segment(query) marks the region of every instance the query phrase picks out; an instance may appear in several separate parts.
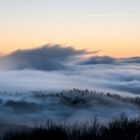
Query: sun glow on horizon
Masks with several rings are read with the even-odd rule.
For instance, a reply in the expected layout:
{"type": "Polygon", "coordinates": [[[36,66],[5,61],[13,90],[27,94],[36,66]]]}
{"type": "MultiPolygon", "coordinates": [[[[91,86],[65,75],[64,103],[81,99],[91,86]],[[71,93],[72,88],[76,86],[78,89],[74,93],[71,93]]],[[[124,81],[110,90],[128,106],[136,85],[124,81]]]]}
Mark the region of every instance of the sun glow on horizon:
{"type": "Polygon", "coordinates": [[[25,49],[38,47],[48,43],[58,44],[62,44],[75,47],[77,49],[87,49],[91,51],[102,50],[98,55],[107,55],[115,57],[121,57],[140,56],[140,40],[139,42],[140,35],[140,2],[137,0],[119,0],[115,1],[109,0],[94,0],[96,1],[88,0],[66,0],[68,1],[63,0],[57,1],[59,0],[29,0],[31,1],[17,0],[0,0],[0,14],[1,18],[0,27],[1,32],[0,37],[0,53],[5,54],[9,53],[18,49],[25,49]]]}

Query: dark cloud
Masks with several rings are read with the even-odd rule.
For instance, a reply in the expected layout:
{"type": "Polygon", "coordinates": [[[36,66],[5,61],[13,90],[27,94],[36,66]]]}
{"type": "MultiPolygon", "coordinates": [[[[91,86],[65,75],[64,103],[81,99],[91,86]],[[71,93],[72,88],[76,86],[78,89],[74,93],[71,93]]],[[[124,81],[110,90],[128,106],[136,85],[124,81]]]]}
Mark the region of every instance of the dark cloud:
{"type": "Polygon", "coordinates": [[[140,57],[131,57],[129,58],[123,58],[120,60],[126,63],[140,63],[140,57]]]}
{"type": "Polygon", "coordinates": [[[70,46],[63,46],[58,44],[54,45],[48,44],[39,48],[22,50],[18,50],[8,55],[0,57],[0,69],[15,69],[19,70],[24,69],[46,70],[58,70],[67,69],[69,65],[76,61],[75,67],[77,64],[84,65],[103,64],[113,64],[118,65],[126,63],[128,64],[135,63],[140,63],[140,57],[122,58],[115,58],[108,56],[95,56],[84,60],[84,55],[92,54],[96,54],[101,50],[87,52],[89,51],[84,49],[82,50],[77,50],[70,46]]]}
{"type": "Polygon", "coordinates": [[[124,58],[115,58],[108,56],[95,56],[90,58],[89,58],[85,60],[78,62],[78,64],[85,65],[100,64],[117,64],[132,63],[140,63],[140,57],[136,57],[124,58]]]}
{"type": "Polygon", "coordinates": [[[111,64],[115,62],[116,60],[114,58],[107,56],[101,56],[103,57],[99,56],[96,56],[89,58],[78,63],[80,64],[84,64],[82,65],[87,64],[87,65],[90,64],[88,65],[93,64],[111,64]]]}
{"type": "Polygon", "coordinates": [[[91,53],[96,53],[96,51],[94,52],[89,52],[85,50],[76,50],[72,47],[67,46],[55,45],[48,45],[48,44],[44,46],[39,48],[33,49],[22,50],[18,50],[14,52],[7,56],[2,57],[1,60],[1,66],[3,66],[2,64],[6,64],[4,65],[9,66],[13,69],[29,69],[48,70],[52,70],[65,69],[67,64],[67,63],[72,62],[70,61],[77,58],[75,57],[80,57],[83,55],[85,55],[91,53]]]}

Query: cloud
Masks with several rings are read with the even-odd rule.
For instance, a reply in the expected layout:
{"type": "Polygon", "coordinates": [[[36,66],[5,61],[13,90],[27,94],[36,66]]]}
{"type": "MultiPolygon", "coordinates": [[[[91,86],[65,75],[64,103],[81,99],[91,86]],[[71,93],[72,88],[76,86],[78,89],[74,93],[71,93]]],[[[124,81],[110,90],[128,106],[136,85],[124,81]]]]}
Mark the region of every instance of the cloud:
{"type": "Polygon", "coordinates": [[[48,45],[48,44],[42,47],[34,49],[20,50],[14,52],[6,56],[1,56],[0,61],[0,66],[3,71],[0,71],[0,90],[5,91],[20,91],[43,90],[59,90],[76,88],[83,89],[99,90],[112,92],[116,92],[119,94],[131,94],[136,95],[140,94],[140,87],[139,89],[140,81],[140,57],[120,58],[115,58],[108,56],[96,56],[89,58],[82,56],[95,53],[98,53],[98,51],[90,52],[83,50],[76,50],[72,47],[66,47],[68,46],[63,47],[62,45],[48,45]]]}
{"type": "Polygon", "coordinates": [[[118,15],[112,14],[92,14],[87,16],[92,17],[131,17],[136,16],[138,15],[132,14],[122,14],[118,15]]]}
{"type": "Polygon", "coordinates": [[[64,89],[68,89],[69,90],[74,88],[85,89],[87,88],[91,90],[103,91],[107,92],[116,93],[122,95],[139,95],[140,93],[140,86],[139,88],[140,82],[140,65],[133,64],[119,65],[105,64],[101,64],[99,65],[71,65],[71,67],[60,71],[46,71],[30,70],[26,70],[18,71],[20,70],[8,71],[1,71],[0,74],[1,79],[0,80],[0,90],[3,91],[15,92],[18,91],[23,92],[35,90],[36,91],[41,91],[39,90],[46,91],[59,91],[64,89]]]}
{"type": "Polygon", "coordinates": [[[22,50],[18,50],[6,56],[1,57],[0,62],[0,66],[5,68],[8,67],[12,69],[28,69],[47,70],[55,70],[64,69],[66,68],[68,63],[69,63],[73,60],[84,55],[92,53],[97,53],[96,51],[94,52],[89,52],[85,50],[76,50],[72,47],[68,46],[64,46],[56,44],[57,45],[50,45],[48,44],[44,46],[39,48],[33,49],[22,50]]]}
{"type": "Polygon", "coordinates": [[[131,57],[129,58],[125,58],[119,59],[123,62],[128,63],[140,63],[140,57],[131,57]]]}
{"type": "Polygon", "coordinates": [[[129,64],[134,63],[140,63],[140,57],[135,57],[121,58],[115,58],[108,56],[93,56],[95,57],[88,58],[84,60],[78,62],[78,64],[82,65],[86,65],[99,64],[117,64],[115,65],[120,64],[127,64],[131,63],[129,64]]]}
{"type": "Polygon", "coordinates": [[[81,64],[86,65],[87,65],[90,64],[88,65],[93,64],[111,64],[115,62],[116,60],[114,58],[107,56],[96,56],[89,58],[78,63],[79,64],[83,65],[81,64]]]}

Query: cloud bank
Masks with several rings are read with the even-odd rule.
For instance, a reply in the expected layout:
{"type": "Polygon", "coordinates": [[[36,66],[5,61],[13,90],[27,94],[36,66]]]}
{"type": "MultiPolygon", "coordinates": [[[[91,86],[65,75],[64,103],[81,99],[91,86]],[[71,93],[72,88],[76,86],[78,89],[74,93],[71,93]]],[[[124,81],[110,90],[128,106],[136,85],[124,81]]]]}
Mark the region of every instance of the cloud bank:
{"type": "Polygon", "coordinates": [[[79,62],[78,64],[82,65],[86,65],[101,64],[132,64],[130,63],[134,64],[136,63],[140,64],[140,57],[136,57],[124,58],[115,58],[108,56],[95,56],[90,58],[89,58],[79,62]]]}
{"type": "Polygon", "coordinates": [[[18,50],[6,56],[1,57],[0,60],[0,66],[1,68],[18,69],[18,70],[23,69],[27,69],[46,70],[57,70],[64,69],[67,67],[67,63],[70,63],[73,59],[74,61],[77,57],[81,57],[84,55],[91,53],[96,53],[96,51],[94,52],[89,52],[85,50],[76,50],[72,47],[68,46],[57,45],[51,45],[47,44],[39,48],[33,49],[22,50],[18,50]]]}
{"type": "Polygon", "coordinates": [[[90,52],[86,50],[76,50],[72,47],[70,47],[59,45],[46,45],[37,49],[18,50],[10,54],[5,56],[1,56],[0,61],[0,70],[1,68],[0,75],[1,79],[0,80],[0,91],[21,91],[44,90],[57,90],[70,89],[75,88],[84,89],[88,88],[92,90],[97,90],[111,92],[116,92],[122,95],[126,94],[139,95],[140,93],[140,57],[122,58],[115,58],[108,56],[95,56],[88,58],[83,56],[85,55],[98,53],[98,51],[90,52]]]}

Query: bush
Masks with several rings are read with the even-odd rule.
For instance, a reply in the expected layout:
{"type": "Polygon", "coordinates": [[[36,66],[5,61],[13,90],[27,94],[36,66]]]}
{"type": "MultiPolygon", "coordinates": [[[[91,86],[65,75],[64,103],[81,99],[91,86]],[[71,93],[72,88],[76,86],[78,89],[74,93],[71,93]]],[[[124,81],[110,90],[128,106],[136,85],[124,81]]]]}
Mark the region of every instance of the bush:
{"type": "Polygon", "coordinates": [[[45,127],[35,128],[34,127],[31,131],[19,132],[9,132],[4,136],[3,140],[53,140],[57,139],[64,140],[140,140],[140,122],[139,118],[132,119],[128,119],[128,117],[124,114],[122,114],[119,118],[113,119],[113,120],[109,122],[104,124],[97,121],[97,119],[94,119],[94,121],[89,123],[80,124],[76,123],[72,125],[64,124],[59,124],[49,121],[47,123],[45,127]]]}

